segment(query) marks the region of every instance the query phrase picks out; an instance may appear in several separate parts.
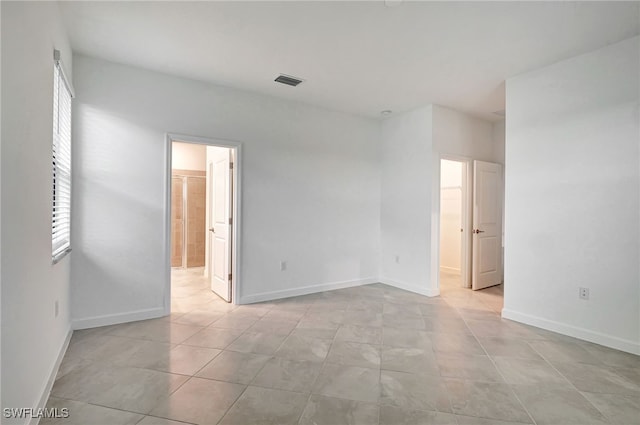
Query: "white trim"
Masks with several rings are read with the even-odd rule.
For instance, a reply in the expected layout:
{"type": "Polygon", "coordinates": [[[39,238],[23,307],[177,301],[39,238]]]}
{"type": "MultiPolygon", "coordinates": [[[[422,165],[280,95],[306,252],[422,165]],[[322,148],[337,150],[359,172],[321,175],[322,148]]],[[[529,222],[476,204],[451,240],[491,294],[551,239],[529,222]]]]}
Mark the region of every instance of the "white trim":
{"type": "Polygon", "coordinates": [[[429,268],[430,272],[430,288],[426,289],[408,289],[413,285],[406,286],[407,284],[400,282],[388,284],[396,287],[425,295],[428,295],[423,291],[440,294],[440,201],[441,195],[440,190],[441,160],[439,155],[433,155],[431,159],[432,164],[431,199],[430,236],[430,258],[425,259],[430,262],[429,268]]]}
{"type": "MultiPolygon", "coordinates": [[[[36,409],[45,408],[54,384],[58,372],[61,364],[70,342],[73,332],[71,328],[70,328],[61,346],[54,364],[44,389],[38,402],[36,409]]],[[[32,416],[28,423],[30,425],[37,425],[40,419],[32,416]]]]}
{"type": "Polygon", "coordinates": [[[118,324],[142,320],[152,319],[166,316],[165,309],[161,307],[153,308],[134,311],[96,316],[80,319],[76,319],[72,320],[72,329],[77,330],[85,329],[118,324]]]}
{"type": "Polygon", "coordinates": [[[415,293],[426,296],[431,297],[435,297],[440,295],[440,291],[439,288],[426,288],[403,282],[396,281],[388,278],[379,278],[379,282],[384,284],[415,293]]]}
{"type": "Polygon", "coordinates": [[[335,282],[312,285],[288,289],[266,292],[255,294],[245,295],[240,298],[239,304],[248,304],[279,299],[316,293],[338,289],[360,286],[369,284],[378,283],[378,279],[374,277],[369,278],[335,282]]]}
{"type": "Polygon", "coordinates": [[[171,174],[172,141],[230,148],[234,150],[233,185],[233,211],[232,238],[233,242],[232,249],[232,304],[240,304],[241,276],[241,247],[242,211],[241,207],[242,197],[242,143],[237,141],[210,138],[173,133],[167,133],[165,140],[165,179],[164,198],[165,202],[164,213],[164,238],[165,283],[164,304],[165,315],[169,315],[171,311],[171,190],[171,174]]]}
{"type": "Polygon", "coordinates": [[[587,341],[615,349],[638,355],[640,355],[640,342],[620,338],[564,323],[554,321],[503,308],[501,317],[511,320],[533,326],[550,331],[587,341]]]}
{"type": "Polygon", "coordinates": [[[444,266],[440,266],[440,270],[441,272],[452,273],[460,274],[461,273],[461,269],[460,268],[444,266]]]}

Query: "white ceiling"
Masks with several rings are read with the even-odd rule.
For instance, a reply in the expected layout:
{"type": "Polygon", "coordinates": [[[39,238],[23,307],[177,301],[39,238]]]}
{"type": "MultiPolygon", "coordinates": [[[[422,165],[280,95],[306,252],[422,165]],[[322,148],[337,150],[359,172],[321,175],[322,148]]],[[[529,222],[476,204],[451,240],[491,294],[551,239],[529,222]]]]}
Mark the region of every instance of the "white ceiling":
{"type": "Polygon", "coordinates": [[[386,7],[384,1],[326,2],[82,2],[60,3],[73,49],[79,53],[171,74],[305,102],[336,110],[378,118],[381,110],[405,111],[431,103],[441,104],[491,120],[500,119],[491,112],[504,109],[504,79],[640,34],[640,2],[402,2],[396,7],[386,7]],[[307,80],[296,88],[272,82],[280,72],[307,80]]]}

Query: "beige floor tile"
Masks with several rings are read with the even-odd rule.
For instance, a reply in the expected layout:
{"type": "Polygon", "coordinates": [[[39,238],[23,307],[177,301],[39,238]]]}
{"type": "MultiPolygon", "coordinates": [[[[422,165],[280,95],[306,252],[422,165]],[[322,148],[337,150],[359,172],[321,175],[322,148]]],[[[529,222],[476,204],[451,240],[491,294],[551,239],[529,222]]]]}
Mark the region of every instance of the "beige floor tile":
{"type": "Polygon", "coordinates": [[[326,361],[330,363],[334,363],[346,365],[375,368],[380,368],[380,350],[379,346],[352,342],[336,341],[332,343],[328,356],[327,355],[326,361]]]}
{"type": "Polygon", "coordinates": [[[276,356],[283,357],[295,360],[307,360],[319,362],[324,361],[328,353],[331,343],[330,341],[322,339],[301,337],[295,335],[291,335],[285,340],[275,353],[276,356]]]}
{"type": "Polygon", "coordinates": [[[257,333],[261,332],[288,335],[291,331],[295,329],[298,323],[297,321],[281,319],[272,319],[267,317],[259,320],[254,323],[248,330],[248,332],[257,333]]]}
{"type": "Polygon", "coordinates": [[[490,337],[488,338],[479,338],[478,340],[489,356],[494,357],[509,357],[535,359],[541,359],[541,357],[536,351],[532,349],[528,342],[524,340],[518,339],[500,338],[490,337]]]}
{"type": "Polygon", "coordinates": [[[198,377],[242,384],[249,384],[270,358],[270,356],[250,353],[245,353],[229,351],[223,351],[208,364],[197,373],[198,377]]]}
{"type": "Polygon", "coordinates": [[[410,373],[382,370],[380,378],[381,391],[380,394],[380,403],[383,405],[390,405],[407,409],[426,410],[435,410],[443,412],[451,412],[451,408],[444,381],[439,376],[408,374],[410,373]]]}
{"type": "Polygon", "coordinates": [[[312,395],[306,406],[298,425],[370,425],[378,423],[378,406],[373,403],[368,403],[321,396],[317,395],[312,395]]]}
{"type": "Polygon", "coordinates": [[[392,314],[382,314],[382,320],[383,326],[387,328],[412,329],[421,330],[427,330],[425,323],[422,316],[418,315],[413,316],[392,314]]]}
{"type": "MultiPolygon", "coordinates": [[[[366,308],[361,310],[347,310],[344,315],[343,324],[352,325],[375,327],[379,327],[383,326],[382,313],[376,313],[373,307],[370,309],[366,308]]],[[[382,308],[382,303],[380,303],[380,312],[382,308]]]]}
{"type": "Polygon", "coordinates": [[[623,377],[629,381],[640,387],[640,368],[627,368],[613,367],[610,369],[617,374],[623,377]]]}
{"type": "Polygon", "coordinates": [[[358,401],[371,402],[377,402],[379,397],[380,389],[380,372],[375,369],[340,365],[326,363],[314,386],[313,393],[330,397],[335,397],[358,401]]]}
{"type": "Polygon", "coordinates": [[[491,382],[505,382],[489,357],[484,355],[467,355],[456,353],[439,353],[435,356],[440,371],[440,375],[444,377],[456,378],[476,381],[491,382]]]}
{"type": "Polygon", "coordinates": [[[540,338],[540,336],[525,326],[521,324],[503,319],[499,322],[483,320],[478,320],[466,319],[465,322],[475,336],[479,338],[486,337],[517,338],[531,340],[535,340],[540,338]]]}
{"type": "Polygon", "coordinates": [[[402,408],[386,405],[380,405],[380,413],[379,424],[384,425],[457,425],[456,416],[452,414],[434,411],[416,410],[402,408]]]}
{"type": "Polygon", "coordinates": [[[578,390],[589,392],[628,395],[640,397],[640,387],[631,381],[615,372],[615,369],[605,366],[600,366],[581,363],[553,363],[553,366],[573,384],[578,390]]]}
{"type": "Polygon", "coordinates": [[[400,347],[402,348],[390,347],[382,347],[382,357],[381,368],[387,370],[398,371],[418,374],[439,375],[439,370],[434,352],[429,349],[400,347]]]}
{"type": "Polygon", "coordinates": [[[572,385],[548,363],[541,359],[527,359],[503,357],[499,357],[494,359],[496,366],[508,384],[535,385],[564,386],[565,387],[572,385]]]}
{"type": "Polygon", "coordinates": [[[112,366],[107,364],[94,364],[76,370],[59,379],[54,385],[52,392],[52,396],[80,401],[133,412],[147,414],[160,399],[169,395],[189,378],[183,376],[145,369],[112,366]]]}
{"type": "Polygon", "coordinates": [[[640,397],[632,396],[623,396],[616,394],[599,394],[582,392],[582,395],[586,397],[588,401],[600,411],[612,424],[625,425],[630,425],[636,423],[640,423],[640,397]]]}
{"type": "Polygon", "coordinates": [[[161,418],[152,416],[147,416],[142,420],[135,425],[191,425],[190,423],[173,421],[165,418],[161,418]]]}
{"type": "Polygon", "coordinates": [[[251,424],[274,425],[296,425],[308,399],[308,395],[304,394],[279,390],[255,387],[249,387],[242,395],[220,422],[220,425],[247,425],[251,424]]]}
{"type": "Polygon", "coordinates": [[[462,334],[471,335],[472,333],[466,322],[462,318],[447,317],[437,318],[435,321],[433,317],[424,316],[424,319],[427,331],[436,333],[455,334],[462,334]]]}
{"type": "Polygon", "coordinates": [[[218,355],[222,350],[199,347],[195,347],[186,345],[179,345],[168,352],[166,357],[150,364],[148,367],[152,369],[164,371],[171,373],[186,375],[192,376],[218,355]]]}
{"type": "Polygon", "coordinates": [[[532,422],[522,402],[540,425],[598,423],[626,424],[640,416],[640,357],[500,318],[503,286],[474,291],[460,287],[456,276],[441,277],[441,297],[429,298],[378,283],[241,307],[226,303],[212,293],[202,268],[172,271],[172,314],[168,317],[75,332],[56,379],[49,404],[63,403],[73,409],[76,417],[62,422],[41,421],[45,423],[127,424],[160,425],[232,423],[315,424],[404,424],[512,425],[532,422]],[[499,381],[503,376],[508,383],[484,381],[499,381]]]}
{"type": "Polygon", "coordinates": [[[434,351],[445,353],[453,353],[475,355],[483,355],[486,353],[474,336],[463,334],[429,333],[427,335],[430,339],[434,351]]]}
{"type": "Polygon", "coordinates": [[[220,349],[224,349],[237,339],[242,333],[242,331],[233,329],[204,328],[183,342],[184,345],[188,345],[220,349]]]}
{"type": "Polygon", "coordinates": [[[134,352],[141,343],[133,339],[119,336],[107,335],[103,333],[94,334],[88,335],[78,340],[72,339],[65,355],[70,358],[79,358],[100,361],[109,361],[115,357],[129,352],[134,352]]]}
{"type": "Polygon", "coordinates": [[[193,310],[181,315],[177,318],[170,321],[175,323],[200,327],[207,326],[224,316],[223,312],[214,311],[206,310],[193,310]]]}
{"type": "Polygon", "coordinates": [[[432,343],[428,333],[424,331],[409,329],[382,328],[382,340],[383,346],[396,347],[403,347],[412,348],[414,347],[426,349],[432,349],[432,343]]]}
{"type": "Polygon", "coordinates": [[[640,369],[640,356],[633,354],[624,352],[599,345],[590,343],[583,343],[583,347],[590,353],[596,357],[606,365],[614,367],[631,368],[640,369]]]}
{"type": "Polygon", "coordinates": [[[343,341],[364,343],[373,344],[382,344],[382,328],[378,327],[371,327],[352,325],[342,325],[335,335],[335,341],[343,341]]]}
{"type": "Polygon", "coordinates": [[[170,396],[159,401],[150,413],[152,415],[179,421],[201,424],[216,424],[244,391],[246,387],[242,385],[193,377],[170,396]]]}
{"type": "Polygon", "coordinates": [[[177,345],[165,342],[161,342],[146,340],[128,339],[129,348],[118,353],[112,356],[111,362],[119,366],[156,369],[150,365],[164,361],[169,358],[169,352],[177,345]]]}
{"type": "Polygon", "coordinates": [[[458,425],[523,425],[519,422],[503,421],[495,419],[491,419],[460,415],[455,415],[458,425]]]}
{"type": "Polygon", "coordinates": [[[303,317],[297,324],[296,329],[321,329],[328,330],[337,331],[340,326],[340,323],[337,323],[331,320],[324,319],[312,318],[303,317]]]}
{"type": "Polygon", "coordinates": [[[271,355],[276,352],[276,351],[287,337],[286,335],[273,334],[264,332],[255,333],[245,332],[226,348],[229,350],[241,352],[271,355]]]}
{"type": "Polygon", "coordinates": [[[538,386],[513,386],[514,389],[521,401],[533,418],[537,425],[578,425],[605,424],[607,422],[603,415],[594,407],[588,401],[583,395],[573,389],[553,388],[546,388],[538,386]]]}
{"type": "Polygon", "coordinates": [[[293,329],[290,335],[299,337],[304,338],[333,340],[338,330],[338,329],[317,328],[307,327],[293,329]]]}
{"type": "Polygon", "coordinates": [[[457,380],[448,380],[446,384],[454,413],[461,415],[515,422],[532,423],[531,419],[521,404],[507,384],[478,382],[457,380]]]}
{"type": "Polygon", "coordinates": [[[420,304],[411,304],[404,302],[385,302],[383,305],[383,315],[408,316],[421,316],[420,304]]]}
{"type": "Polygon", "coordinates": [[[39,425],[86,425],[90,424],[95,425],[133,425],[138,423],[143,417],[143,415],[104,407],[71,400],[62,399],[51,397],[48,401],[46,408],[51,409],[56,409],[58,418],[44,418],[40,420],[39,425]]]}
{"type": "Polygon", "coordinates": [[[293,360],[274,357],[267,361],[250,385],[284,390],[300,392],[310,392],[315,381],[322,369],[322,364],[317,362],[293,360]]]}
{"type": "Polygon", "coordinates": [[[258,317],[250,315],[234,315],[233,313],[229,313],[214,321],[208,328],[215,328],[234,329],[243,331],[249,328],[258,321],[258,317]]]}
{"type": "Polygon", "coordinates": [[[202,327],[185,325],[159,319],[153,319],[142,321],[129,323],[109,331],[110,335],[149,340],[172,343],[177,344],[181,343],[202,329],[202,327]]]}
{"type": "Polygon", "coordinates": [[[602,361],[598,359],[595,355],[586,350],[582,344],[576,343],[557,341],[531,341],[530,346],[539,354],[548,361],[553,362],[576,362],[594,364],[602,364],[602,361]]]}

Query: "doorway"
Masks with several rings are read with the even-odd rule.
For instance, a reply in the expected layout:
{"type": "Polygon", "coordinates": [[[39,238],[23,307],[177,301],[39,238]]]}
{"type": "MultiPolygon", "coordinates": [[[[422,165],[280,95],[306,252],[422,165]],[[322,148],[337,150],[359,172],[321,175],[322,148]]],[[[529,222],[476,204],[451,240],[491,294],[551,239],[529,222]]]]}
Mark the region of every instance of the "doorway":
{"type": "Polygon", "coordinates": [[[240,199],[240,144],[235,142],[180,135],[167,135],[167,171],[165,220],[166,224],[166,255],[168,278],[164,309],[171,312],[172,295],[185,294],[185,298],[194,303],[206,303],[210,297],[188,296],[205,290],[226,302],[236,304],[239,284],[239,259],[240,199]]]}
{"type": "Polygon", "coordinates": [[[440,252],[439,273],[441,286],[452,286],[468,288],[470,284],[468,257],[470,253],[468,237],[469,232],[468,213],[469,208],[467,172],[469,162],[464,160],[447,159],[443,158],[440,162],[440,252]]]}
{"type": "Polygon", "coordinates": [[[467,159],[440,158],[440,175],[439,254],[438,271],[441,290],[457,290],[461,288],[478,290],[502,284],[502,191],[502,168],[500,164],[467,159]]]}

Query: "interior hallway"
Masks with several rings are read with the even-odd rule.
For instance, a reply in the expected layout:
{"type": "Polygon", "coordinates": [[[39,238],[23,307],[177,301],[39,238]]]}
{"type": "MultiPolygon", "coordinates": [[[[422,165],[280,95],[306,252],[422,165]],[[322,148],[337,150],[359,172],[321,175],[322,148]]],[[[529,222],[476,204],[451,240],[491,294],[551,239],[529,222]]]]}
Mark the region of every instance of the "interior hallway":
{"type": "Polygon", "coordinates": [[[533,423],[538,424],[632,424],[640,415],[640,357],[501,319],[497,309],[501,286],[478,292],[442,284],[442,297],[428,298],[381,284],[363,286],[244,306],[229,305],[210,292],[200,269],[173,271],[172,312],[170,317],[75,332],[52,391],[47,407],[70,408],[69,420],[42,420],[41,424],[140,424],[144,425],[225,424],[453,424],[464,425],[533,423]]]}

